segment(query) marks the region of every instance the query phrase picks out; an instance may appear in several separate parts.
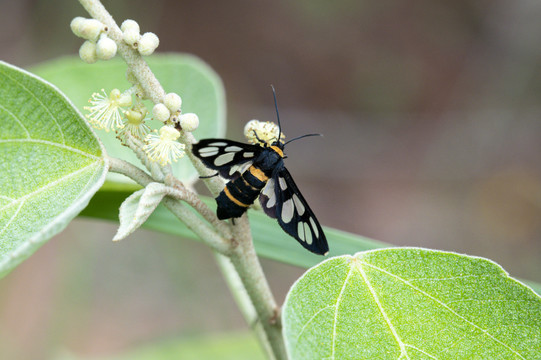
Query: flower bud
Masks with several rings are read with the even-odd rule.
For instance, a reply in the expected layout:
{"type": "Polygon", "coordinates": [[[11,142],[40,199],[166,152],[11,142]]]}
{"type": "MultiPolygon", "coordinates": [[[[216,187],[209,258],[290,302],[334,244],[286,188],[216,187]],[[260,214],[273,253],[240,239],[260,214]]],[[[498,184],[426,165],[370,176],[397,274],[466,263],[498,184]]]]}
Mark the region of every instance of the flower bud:
{"type": "Polygon", "coordinates": [[[165,96],[164,101],[164,105],[172,112],[170,113],[174,113],[180,110],[182,102],[181,98],[178,94],[174,93],[169,93],[165,96]]]}
{"type": "Polygon", "coordinates": [[[120,95],[119,96],[117,102],[118,100],[118,105],[122,107],[127,107],[132,105],[132,96],[128,93],[125,92],[120,95]]]}
{"type": "Polygon", "coordinates": [[[199,124],[199,120],[198,116],[194,113],[187,113],[180,116],[180,125],[183,131],[190,132],[192,132],[198,128],[199,124]]]}
{"type": "Polygon", "coordinates": [[[159,44],[159,39],[155,34],[151,32],[146,32],[148,33],[143,34],[139,40],[138,42],[138,46],[137,47],[140,54],[145,56],[150,55],[151,55],[158,46],[159,44]]]}
{"type": "Polygon", "coordinates": [[[164,104],[160,103],[157,103],[153,108],[153,114],[155,119],[160,121],[165,122],[168,120],[171,115],[170,111],[169,110],[164,104]]]}
{"type": "Polygon", "coordinates": [[[78,20],[76,21],[75,25],[79,24],[78,29],[79,36],[85,39],[89,40],[96,41],[101,33],[106,30],[105,25],[99,21],[95,19],[83,19],[82,21],[78,20]]]}
{"type": "Polygon", "coordinates": [[[76,36],[81,37],[82,37],[81,32],[80,34],[80,29],[83,23],[86,19],[82,17],[76,17],[71,21],[70,26],[70,27],[72,31],[76,36]]]}
{"type": "Polygon", "coordinates": [[[79,50],[79,55],[82,60],[87,63],[91,64],[97,62],[96,44],[92,42],[87,40],[82,45],[79,50]]]}
{"type": "Polygon", "coordinates": [[[130,19],[126,19],[121,25],[121,30],[124,32],[128,30],[135,30],[138,34],[140,31],[140,29],[138,23],[135,21],[130,19]]]}
{"type": "Polygon", "coordinates": [[[130,29],[126,29],[123,33],[123,40],[129,45],[133,47],[135,47],[139,40],[140,40],[141,36],[138,30],[128,28],[130,29]]]}
{"type": "Polygon", "coordinates": [[[99,40],[96,45],[96,49],[97,57],[102,60],[108,60],[112,58],[116,55],[117,47],[116,43],[113,40],[106,36],[102,36],[99,40]]]}

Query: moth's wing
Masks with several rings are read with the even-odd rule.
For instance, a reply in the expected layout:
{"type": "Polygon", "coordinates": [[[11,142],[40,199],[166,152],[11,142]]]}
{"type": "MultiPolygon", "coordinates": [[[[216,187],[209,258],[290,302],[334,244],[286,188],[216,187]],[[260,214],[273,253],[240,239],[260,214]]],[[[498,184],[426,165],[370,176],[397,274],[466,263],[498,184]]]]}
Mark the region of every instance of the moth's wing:
{"type": "Polygon", "coordinates": [[[273,176],[275,197],[274,204],[272,202],[273,197],[268,197],[268,201],[263,205],[265,212],[271,212],[274,207],[274,215],[270,217],[276,217],[280,225],[284,231],[293,237],[305,248],[314,253],[323,255],[327,253],[329,248],[327,242],[324,232],[315,215],[300,192],[287,169],[284,167],[273,176]]]}
{"type": "Polygon", "coordinates": [[[218,170],[221,176],[227,179],[233,179],[237,177],[251,165],[255,159],[263,149],[261,146],[242,143],[225,139],[204,139],[192,145],[192,150],[195,156],[199,158],[206,166],[214,170],[218,170]]]}
{"type": "Polygon", "coordinates": [[[277,218],[276,211],[276,204],[277,198],[275,186],[275,182],[274,178],[270,178],[265,186],[262,190],[259,199],[260,203],[263,210],[269,217],[273,218],[277,218]]]}

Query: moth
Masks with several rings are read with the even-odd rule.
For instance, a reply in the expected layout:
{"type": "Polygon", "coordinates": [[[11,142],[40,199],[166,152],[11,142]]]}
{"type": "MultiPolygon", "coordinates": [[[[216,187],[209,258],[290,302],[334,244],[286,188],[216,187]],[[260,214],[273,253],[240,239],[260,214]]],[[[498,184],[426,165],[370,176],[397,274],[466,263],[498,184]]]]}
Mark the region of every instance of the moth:
{"type": "Polygon", "coordinates": [[[193,152],[208,168],[217,170],[220,175],[229,181],[216,199],[217,205],[217,218],[222,219],[236,218],[242,216],[258,197],[265,213],[272,218],[276,218],[279,224],[285,232],[294,238],[305,248],[314,253],[323,255],[327,253],[329,248],[324,232],[315,215],[304,198],[284,164],[285,155],[284,150],[285,145],[295,140],[305,137],[320,134],[308,134],[297,137],[284,143],[281,139],[281,126],[276,101],[276,96],[273,87],[273,93],[278,122],[278,139],[270,143],[260,139],[254,130],[254,135],[260,144],[254,145],[223,139],[204,139],[193,145],[193,152]]]}

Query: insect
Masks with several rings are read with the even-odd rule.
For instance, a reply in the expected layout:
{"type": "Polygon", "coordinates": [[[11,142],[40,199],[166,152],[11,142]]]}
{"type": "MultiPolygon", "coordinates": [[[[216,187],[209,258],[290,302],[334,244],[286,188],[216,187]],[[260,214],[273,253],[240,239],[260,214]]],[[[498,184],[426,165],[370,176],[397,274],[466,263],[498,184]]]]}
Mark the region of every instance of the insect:
{"type": "Polygon", "coordinates": [[[322,228],[313,212],[300,192],[289,172],[284,165],[284,146],[291,142],[307,136],[315,136],[321,134],[308,134],[297,137],[284,143],[281,139],[281,128],[274,87],[272,87],[278,123],[278,138],[271,143],[260,139],[254,130],[254,134],[260,145],[254,145],[223,139],[204,139],[193,145],[193,153],[208,167],[217,171],[223,177],[230,180],[216,199],[217,203],[217,215],[220,220],[241,217],[258,197],[265,213],[272,218],[276,218],[279,224],[285,232],[294,238],[304,247],[314,253],[323,255],[328,252],[328,244],[322,228]]]}

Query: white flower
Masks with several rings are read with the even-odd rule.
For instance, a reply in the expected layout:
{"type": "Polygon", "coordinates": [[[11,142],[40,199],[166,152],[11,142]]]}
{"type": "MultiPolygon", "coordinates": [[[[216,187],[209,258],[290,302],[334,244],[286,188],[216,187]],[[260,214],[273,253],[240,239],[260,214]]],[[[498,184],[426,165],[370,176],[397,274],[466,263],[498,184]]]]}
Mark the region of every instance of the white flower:
{"type": "Polygon", "coordinates": [[[101,93],[94,93],[89,101],[91,105],[83,108],[91,113],[86,115],[86,117],[93,126],[98,129],[102,129],[106,131],[113,130],[124,127],[120,110],[121,107],[131,106],[131,96],[128,94],[123,94],[117,89],[113,89],[108,97],[103,88],[101,93]]]}
{"type": "Polygon", "coordinates": [[[193,132],[194,131],[198,128],[199,124],[199,120],[198,116],[194,113],[187,113],[180,116],[180,125],[183,131],[189,132],[193,132]]]}
{"type": "Polygon", "coordinates": [[[184,156],[185,145],[180,143],[177,141],[181,133],[174,128],[166,125],[159,130],[159,135],[153,134],[146,135],[146,145],[142,148],[147,154],[150,160],[159,163],[163,166],[171,163],[171,160],[176,162],[180,158],[184,156]]]}
{"type": "MultiPolygon", "coordinates": [[[[250,143],[262,145],[261,142],[262,141],[270,145],[274,142],[278,140],[279,134],[279,130],[278,125],[272,122],[263,122],[254,119],[249,121],[245,126],[244,130],[244,134],[250,143]]],[[[283,133],[280,136],[280,141],[283,142],[285,137],[283,133]]]]}
{"type": "Polygon", "coordinates": [[[155,34],[151,32],[147,32],[142,35],[138,42],[137,48],[140,54],[146,56],[151,55],[158,46],[159,44],[159,38],[155,34]]]}
{"type": "Polygon", "coordinates": [[[124,114],[127,120],[124,123],[124,127],[119,130],[118,135],[122,140],[127,133],[140,140],[144,140],[145,138],[150,132],[150,128],[144,123],[144,119],[147,113],[146,109],[143,104],[138,104],[142,106],[137,105],[133,108],[124,112],[124,114]]]}

